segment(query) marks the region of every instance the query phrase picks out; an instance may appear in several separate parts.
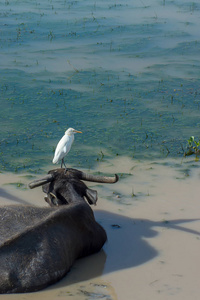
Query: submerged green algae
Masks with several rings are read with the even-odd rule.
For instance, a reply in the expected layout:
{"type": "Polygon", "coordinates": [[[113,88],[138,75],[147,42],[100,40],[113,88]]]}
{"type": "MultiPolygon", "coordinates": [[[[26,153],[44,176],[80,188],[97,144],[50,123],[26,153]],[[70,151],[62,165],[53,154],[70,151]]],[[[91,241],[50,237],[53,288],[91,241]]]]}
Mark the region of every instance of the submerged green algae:
{"type": "Polygon", "coordinates": [[[162,157],[168,155],[175,157],[182,155],[188,138],[192,135],[199,136],[199,51],[200,43],[198,33],[199,24],[198,13],[200,8],[198,3],[185,1],[168,4],[162,1],[152,1],[149,7],[142,2],[134,4],[130,1],[122,2],[103,1],[93,3],[89,1],[51,2],[53,1],[24,1],[7,1],[1,4],[0,18],[3,25],[0,33],[2,62],[0,69],[1,75],[0,96],[1,94],[0,113],[1,117],[0,148],[0,170],[40,172],[44,166],[50,164],[56,144],[69,126],[82,131],[83,135],[77,137],[66,161],[76,167],[93,167],[96,162],[113,156],[124,155],[140,158],[162,157]]]}

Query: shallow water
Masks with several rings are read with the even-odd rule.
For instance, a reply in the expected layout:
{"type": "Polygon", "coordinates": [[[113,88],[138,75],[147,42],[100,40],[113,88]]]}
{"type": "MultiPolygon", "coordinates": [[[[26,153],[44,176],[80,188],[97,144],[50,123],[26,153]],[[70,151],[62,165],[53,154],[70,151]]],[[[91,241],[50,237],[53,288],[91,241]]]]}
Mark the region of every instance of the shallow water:
{"type": "Polygon", "coordinates": [[[188,139],[192,134],[199,139],[199,22],[199,3],[195,1],[136,1],[83,1],[54,1],[50,0],[38,1],[8,1],[0,2],[1,78],[1,99],[0,120],[1,124],[0,141],[0,169],[8,171],[24,171],[41,172],[51,161],[56,144],[68,126],[84,131],[82,136],[76,136],[76,141],[69,155],[68,161],[76,166],[93,168],[98,160],[121,155],[140,158],[162,157],[168,155],[175,157],[182,155],[188,139]]]}

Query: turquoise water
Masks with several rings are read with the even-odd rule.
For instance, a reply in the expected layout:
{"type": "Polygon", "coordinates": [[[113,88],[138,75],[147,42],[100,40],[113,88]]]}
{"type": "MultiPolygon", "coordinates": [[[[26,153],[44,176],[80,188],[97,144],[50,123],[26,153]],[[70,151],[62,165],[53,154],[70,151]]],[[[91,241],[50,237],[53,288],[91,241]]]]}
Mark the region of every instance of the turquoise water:
{"type": "Polygon", "coordinates": [[[0,84],[0,171],[22,171],[41,172],[46,165],[51,164],[55,146],[68,127],[83,131],[82,135],[76,135],[73,147],[66,161],[76,167],[92,168],[100,160],[123,155],[141,159],[149,159],[168,156],[175,157],[182,156],[190,135],[200,138],[199,126],[200,104],[200,38],[199,34],[200,22],[200,4],[196,1],[156,1],[127,1],[54,1],[50,0],[36,1],[0,1],[0,55],[1,59],[0,70],[1,79],[0,84]]]}

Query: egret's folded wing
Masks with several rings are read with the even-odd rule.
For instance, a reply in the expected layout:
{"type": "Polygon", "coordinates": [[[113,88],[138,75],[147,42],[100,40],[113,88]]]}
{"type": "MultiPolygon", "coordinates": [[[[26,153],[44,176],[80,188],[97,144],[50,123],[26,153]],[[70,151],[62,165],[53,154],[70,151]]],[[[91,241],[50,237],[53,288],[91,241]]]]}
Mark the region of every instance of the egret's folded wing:
{"type": "Polygon", "coordinates": [[[56,163],[63,158],[66,154],[66,143],[68,142],[69,138],[68,136],[64,135],[59,142],[56,148],[54,156],[53,163],[56,163]]]}

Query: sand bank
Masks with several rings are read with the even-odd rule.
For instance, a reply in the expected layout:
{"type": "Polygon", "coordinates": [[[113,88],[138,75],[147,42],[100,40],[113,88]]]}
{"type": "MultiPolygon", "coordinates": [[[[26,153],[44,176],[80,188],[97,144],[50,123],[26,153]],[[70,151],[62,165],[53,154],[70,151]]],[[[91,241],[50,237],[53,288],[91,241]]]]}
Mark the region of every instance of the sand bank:
{"type": "MultiPolygon", "coordinates": [[[[200,212],[199,179],[200,171],[198,162],[194,162],[193,158],[189,160],[173,160],[142,162],[120,157],[110,162],[101,162],[97,167],[98,171],[109,173],[118,173],[120,177],[119,182],[113,185],[90,185],[98,191],[99,198],[97,205],[94,209],[96,218],[106,230],[108,235],[108,241],[101,252],[89,257],[79,260],[73,267],[71,271],[63,280],[43,291],[37,293],[18,295],[1,295],[0,299],[10,300],[27,299],[46,299],[50,300],[65,299],[87,300],[92,299],[132,300],[161,299],[199,299],[199,289],[200,261],[199,257],[200,241],[200,212]]],[[[33,190],[26,189],[26,185],[31,179],[22,175],[0,174],[0,205],[9,204],[26,204],[30,203],[41,206],[46,205],[43,199],[43,194],[40,188],[33,190]]]]}

